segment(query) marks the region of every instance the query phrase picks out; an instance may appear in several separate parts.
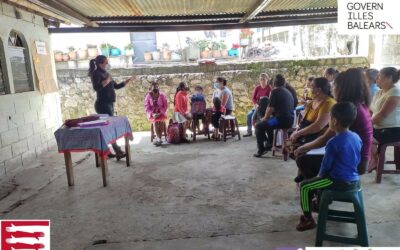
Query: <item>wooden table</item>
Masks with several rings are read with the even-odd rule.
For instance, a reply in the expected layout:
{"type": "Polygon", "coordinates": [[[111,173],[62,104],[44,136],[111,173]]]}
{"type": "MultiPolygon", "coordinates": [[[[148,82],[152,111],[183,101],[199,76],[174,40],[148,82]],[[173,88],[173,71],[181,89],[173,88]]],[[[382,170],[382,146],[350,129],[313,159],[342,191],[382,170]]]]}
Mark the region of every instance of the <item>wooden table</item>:
{"type": "Polygon", "coordinates": [[[103,126],[87,128],[68,128],[64,126],[58,129],[55,133],[59,152],[64,154],[68,185],[73,187],[74,183],[74,173],[72,163],[71,153],[74,152],[95,151],[96,168],[101,166],[102,172],[103,187],[108,185],[108,170],[107,157],[110,152],[108,145],[114,143],[120,138],[124,137],[125,140],[126,164],[128,168],[130,165],[131,158],[129,141],[133,139],[130,124],[126,117],[109,117],[109,124],[103,126]]]}

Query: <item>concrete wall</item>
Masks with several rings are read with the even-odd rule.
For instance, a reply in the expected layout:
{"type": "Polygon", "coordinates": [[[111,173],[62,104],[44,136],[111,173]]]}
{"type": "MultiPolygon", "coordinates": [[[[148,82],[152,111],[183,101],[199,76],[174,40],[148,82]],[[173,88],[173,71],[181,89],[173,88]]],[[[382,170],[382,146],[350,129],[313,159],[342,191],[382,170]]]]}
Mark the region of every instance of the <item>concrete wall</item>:
{"type": "MultiPolygon", "coordinates": [[[[199,66],[194,64],[188,65],[150,66],[146,67],[126,69],[112,69],[111,73],[116,81],[121,81],[132,75],[137,75],[137,80],[130,84],[125,88],[117,91],[117,101],[115,109],[118,115],[127,115],[135,131],[148,130],[150,126],[146,118],[143,106],[145,96],[148,90],[149,82],[154,79],[158,79],[161,90],[167,94],[170,106],[169,111],[170,118],[173,108],[173,99],[177,85],[181,81],[187,81],[192,90],[197,85],[202,85],[205,89],[209,106],[211,105],[212,85],[213,79],[217,76],[227,77],[228,85],[233,91],[235,106],[235,114],[241,124],[245,124],[246,113],[252,108],[251,95],[261,72],[266,72],[272,75],[279,73],[283,74],[294,87],[302,90],[308,76],[321,76],[326,67],[335,67],[341,71],[351,67],[360,67],[369,66],[367,58],[357,57],[355,58],[343,58],[293,61],[289,60],[283,61],[241,61],[222,63],[218,65],[211,65],[199,66]]],[[[60,92],[63,119],[73,118],[94,113],[95,94],[86,70],[72,69],[58,69],[57,74],[60,92]]]]}
{"type": "MultiPolygon", "coordinates": [[[[39,16],[34,15],[18,9],[18,18],[17,20],[15,8],[4,3],[0,3],[0,38],[3,42],[3,46],[0,49],[4,54],[3,65],[7,65],[2,69],[7,75],[10,93],[5,95],[0,95],[0,177],[21,166],[28,166],[30,161],[34,159],[41,153],[48,150],[55,145],[54,132],[61,122],[61,115],[59,97],[58,93],[42,95],[38,92],[35,79],[34,78],[35,91],[15,94],[12,74],[7,47],[9,34],[12,29],[22,33],[28,44],[29,54],[31,59],[32,41],[39,40],[46,42],[49,47],[49,51],[51,51],[49,34],[43,24],[43,19],[39,16]]],[[[53,73],[55,77],[55,66],[52,65],[53,73]]],[[[32,76],[34,68],[32,64],[32,76]]]]}

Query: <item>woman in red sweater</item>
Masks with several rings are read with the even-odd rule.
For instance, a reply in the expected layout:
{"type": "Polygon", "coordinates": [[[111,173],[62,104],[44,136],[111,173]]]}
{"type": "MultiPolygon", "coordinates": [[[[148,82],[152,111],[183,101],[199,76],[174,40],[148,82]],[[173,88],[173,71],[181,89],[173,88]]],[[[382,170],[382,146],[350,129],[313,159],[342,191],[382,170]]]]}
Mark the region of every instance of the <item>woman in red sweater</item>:
{"type": "Polygon", "coordinates": [[[189,142],[186,138],[186,130],[189,128],[192,117],[189,107],[189,99],[188,90],[189,90],[188,86],[186,82],[180,82],[176,91],[176,93],[174,99],[174,113],[173,118],[174,122],[176,122],[182,124],[183,130],[182,142],[189,142]]]}
{"type": "Polygon", "coordinates": [[[252,125],[253,117],[256,112],[258,102],[260,98],[265,96],[269,97],[270,93],[272,90],[272,86],[268,84],[269,78],[268,74],[264,73],[260,73],[259,85],[257,85],[253,91],[252,100],[254,106],[252,110],[248,112],[247,117],[247,134],[244,135],[244,137],[252,136],[252,129],[253,123],[252,125]]]}

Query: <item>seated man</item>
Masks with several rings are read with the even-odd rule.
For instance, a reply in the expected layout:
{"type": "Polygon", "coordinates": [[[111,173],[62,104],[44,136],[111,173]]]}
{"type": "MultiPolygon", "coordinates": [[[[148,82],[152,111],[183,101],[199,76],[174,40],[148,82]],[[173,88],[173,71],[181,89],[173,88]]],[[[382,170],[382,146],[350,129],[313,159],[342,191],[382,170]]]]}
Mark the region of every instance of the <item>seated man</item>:
{"type": "Polygon", "coordinates": [[[342,102],[334,105],[331,110],[331,116],[329,126],[336,134],[333,138],[328,141],[325,149],[325,153],[318,176],[301,182],[300,189],[300,197],[303,214],[300,218],[300,221],[296,228],[299,232],[314,228],[316,224],[312,216],[311,210],[312,204],[312,197],[317,190],[326,188],[343,191],[350,190],[358,186],[359,182],[358,166],[361,158],[361,149],[362,143],[360,137],[355,133],[349,130],[349,128],[356,118],[357,112],[356,107],[351,102],[342,102]]]}
{"type": "Polygon", "coordinates": [[[270,98],[270,103],[264,116],[255,126],[256,130],[255,129],[256,134],[258,151],[253,157],[260,157],[266,153],[272,148],[273,136],[273,130],[280,128],[289,128],[293,125],[294,117],[294,100],[292,95],[290,91],[285,88],[285,78],[279,74],[275,76],[273,83],[274,88],[271,93],[270,98]],[[267,140],[267,146],[264,145],[267,140]],[[266,137],[266,133],[268,134],[268,138],[266,137]]]}

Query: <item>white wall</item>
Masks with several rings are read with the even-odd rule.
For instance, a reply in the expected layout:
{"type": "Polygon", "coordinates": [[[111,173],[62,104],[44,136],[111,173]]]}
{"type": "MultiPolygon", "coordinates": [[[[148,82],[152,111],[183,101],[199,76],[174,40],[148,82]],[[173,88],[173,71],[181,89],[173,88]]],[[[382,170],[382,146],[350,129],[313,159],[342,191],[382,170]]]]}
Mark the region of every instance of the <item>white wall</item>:
{"type": "MultiPolygon", "coordinates": [[[[15,30],[22,33],[28,44],[30,59],[31,57],[32,43],[36,40],[40,40],[46,42],[49,47],[49,53],[51,50],[50,38],[46,28],[44,27],[42,18],[20,10],[21,15],[21,19],[16,19],[15,14],[14,7],[6,4],[0,3],[0,37],[3,42],[3,48],[6,60],[6,69],[2,69],[7,72],[11,94],[4,95],[0,95],[0,177],[21,166],[26,166],[41,153],[50,149],[55,150],[55,141],[53,133],[61,123],[61,116],[59,96],[58,92],[44,95],[41,95],[37,88],[35,80],[35,91],[16,94],[14,91],[13,80],[9,57],[7,49],[8,45],[8,37],[11,30],[15,30]]],[[[54,62],[51,68],[55,79],[56,79],[54,62]]],[[[31,65],[33,75],[33,66],[31,65]]]]}

